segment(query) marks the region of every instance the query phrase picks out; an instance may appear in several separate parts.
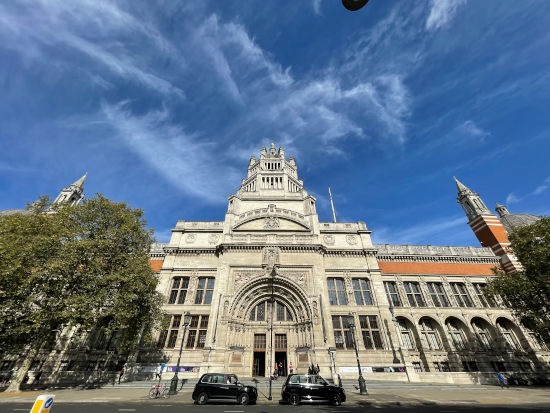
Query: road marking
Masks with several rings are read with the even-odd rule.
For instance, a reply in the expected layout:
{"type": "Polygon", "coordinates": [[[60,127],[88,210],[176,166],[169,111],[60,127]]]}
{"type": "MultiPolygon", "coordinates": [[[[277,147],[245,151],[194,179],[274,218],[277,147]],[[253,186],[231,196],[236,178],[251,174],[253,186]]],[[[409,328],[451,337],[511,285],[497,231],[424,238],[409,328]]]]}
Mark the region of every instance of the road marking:
{"type": "Polygon", "coordinates": [[[119,408],[118,411],[136,411],[136,409],[131,409],[119,408]]]}
{"type": "Polygon", "coordinates": [[[224,413],[244,413],[244,411],[224,411],[224,413]]]}

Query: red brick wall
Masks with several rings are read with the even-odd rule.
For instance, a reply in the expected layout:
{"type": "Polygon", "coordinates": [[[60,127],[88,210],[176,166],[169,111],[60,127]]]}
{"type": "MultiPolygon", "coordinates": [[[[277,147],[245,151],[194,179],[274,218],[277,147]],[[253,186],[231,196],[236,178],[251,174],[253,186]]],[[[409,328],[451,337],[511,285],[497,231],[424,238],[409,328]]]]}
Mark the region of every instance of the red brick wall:
{"type": "Polygon", "coordinates": [[[438,263],[416,262],[379,262],[379,264],[382,274],[436,274],[446,275],[450,274],[465,275],[493,275],[491,269],[495,266],[492,264],[479,264],[457,263],[438,263]]]}

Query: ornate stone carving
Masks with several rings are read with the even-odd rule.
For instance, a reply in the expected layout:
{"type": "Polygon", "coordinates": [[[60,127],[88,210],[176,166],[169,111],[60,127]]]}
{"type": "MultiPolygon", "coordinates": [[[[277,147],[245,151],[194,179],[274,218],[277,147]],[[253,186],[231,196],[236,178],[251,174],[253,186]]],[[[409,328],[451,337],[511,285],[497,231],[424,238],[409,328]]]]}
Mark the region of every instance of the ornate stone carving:
{"type": "Polygon", "coordinates": [[[254,278],[262,276],[262,271],[248,271],[242,270],[242,271],[235,272],[233,286],[234,284],[234,291],[238,291],[240,287],[254,278]]]}
{"type": "Polygon", "coordinates": [[[210,234],[208,238],[208,240],[209,244],[213,245],[218,243],[219,239],[219,235],[217,234],[210,234]]]}
{"type": "Polygon", "coordinates": [[[356,245],[358,241],[357,238],[357,236],[353,235],[347,235],[346,238],[347,243],[350,245],[356,245]]]}
{"type": "Polygon", "coordinates": [[[333,245],[335,243],[335,239],[334,235],[330,235],[326,234],[328,235],[324,235],[323,240],[324,238],[324,242],[328,245],[333,245]]]}
{"type": "Polygon", "coordinates": [[[267,247],[263,249],[262,260],[262,265],[267,268],[270,269],[280,264],[279,260],[280,252],[279,248],[275,247],[267,247]]]}
{"type": "Polygon", "coordinates": [[[190,277],[188,290],[187,293],[185,304],[193,304],[194,302],[195,296],[195,292],[197,287],[198,281],[198,274],[195,272],[193,272],[190,277]]]}
{"type": "Polygon", "coordinates": [[[196,239],[196,235],[194,234],[187,234],[185,238],[186,243],[194,243],[196,239]]]}
{"type": "Polygon", "coordinates": [[[285,277],[289,278],[304,289],[306,288],[306,282],[307,272],[303,271],[285,271],[280,273],[285,277]]]}
{"type": "Polygon", "coordinates": [[[280,225],[278,217],[266,217],[264,223],[264,228],[267,229],[275,229],[279,228],[280,225]]]}

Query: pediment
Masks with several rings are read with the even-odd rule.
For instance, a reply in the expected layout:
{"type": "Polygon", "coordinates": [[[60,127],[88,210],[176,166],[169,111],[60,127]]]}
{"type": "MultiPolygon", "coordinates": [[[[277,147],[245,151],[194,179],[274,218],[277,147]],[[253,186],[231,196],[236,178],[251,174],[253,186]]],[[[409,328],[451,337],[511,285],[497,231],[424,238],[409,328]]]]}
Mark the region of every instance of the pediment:
{"type": "Polygon", "coordinates": [[[305,225],[285,217],[273,216],[269,216],[267,217],[260,217],[247,220],[235,226],[232,230],[243,231],[309,231],[309,228],[305,225]]]}

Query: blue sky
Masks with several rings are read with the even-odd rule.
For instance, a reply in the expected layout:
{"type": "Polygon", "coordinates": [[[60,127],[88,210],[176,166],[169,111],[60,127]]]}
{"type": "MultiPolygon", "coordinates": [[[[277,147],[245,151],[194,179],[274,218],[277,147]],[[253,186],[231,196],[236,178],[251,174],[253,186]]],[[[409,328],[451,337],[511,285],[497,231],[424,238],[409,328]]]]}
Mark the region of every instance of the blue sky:
{"type": "Polygon", "coordinates": [[[273,141],[295,156],[306,188],[317,197],[320,220],[330,221],[327,187],[331,186],[340,220],[367,222],[375,242],[456,245],[478,245],[457,202],[453,175],[482,195],[488,206],[505,202],[511,211],[550,215],[550,1],[451,0],[401,1],[373,0],[360,12],[346,12],[339,0],[267,1],[185,1],[13,0],[0,3],[0,209],[21,208],[41,194],[54,195],[88,171],[85,193],[98,193],[143,209],[159,240],[166,241],[176,220],[223,220],[227,196],[237,190],[251,154],[273,141]]]}

